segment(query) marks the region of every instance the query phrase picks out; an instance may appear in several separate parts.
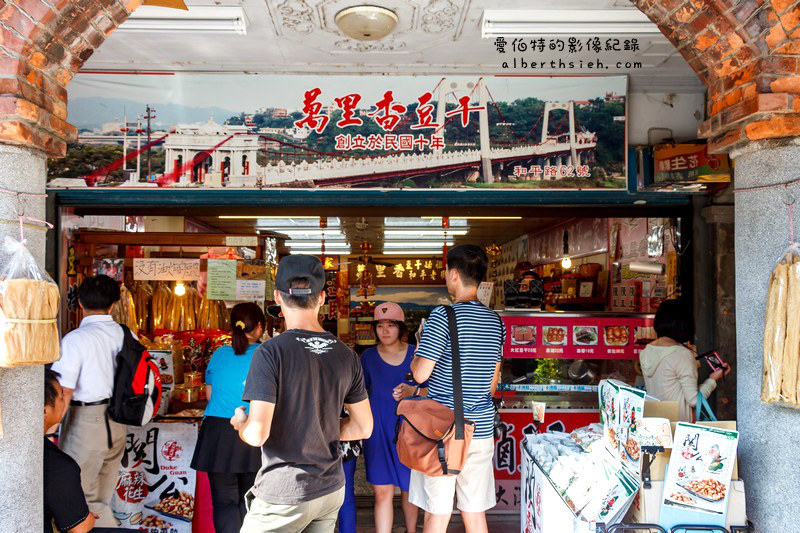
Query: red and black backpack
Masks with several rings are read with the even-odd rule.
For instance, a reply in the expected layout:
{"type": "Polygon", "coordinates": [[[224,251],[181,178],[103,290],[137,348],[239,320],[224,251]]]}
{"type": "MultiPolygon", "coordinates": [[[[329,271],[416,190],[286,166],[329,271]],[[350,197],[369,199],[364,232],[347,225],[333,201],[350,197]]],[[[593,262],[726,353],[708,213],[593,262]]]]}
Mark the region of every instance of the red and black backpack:
{"type": "Polygon", "coordinates": [[[135,339],[128,327],[122,325],[124,336],[123,346],[116,357],[116,365],[113,392],[108,409],[108,414],[111,419],[121,424],[136,426],[143,426],[150,422],[157,413],[161,399],[162,387],[159,369],[156,362],[139,341],[135,339]]]}

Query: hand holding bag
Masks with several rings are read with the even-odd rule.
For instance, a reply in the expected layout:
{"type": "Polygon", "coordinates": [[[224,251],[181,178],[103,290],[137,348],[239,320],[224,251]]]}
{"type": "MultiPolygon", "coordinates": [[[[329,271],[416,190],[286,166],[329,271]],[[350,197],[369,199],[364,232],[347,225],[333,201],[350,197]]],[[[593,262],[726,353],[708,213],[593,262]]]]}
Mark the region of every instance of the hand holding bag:
{"type": "Polygon", "coordinates": [[[437,401],[421,397],[413,397],[399,401],[397,409],[398,420],[395,440],[400,461],[410,468],[432,477],[458,475],[461,471],[466,460],[475,427],[474,422],[464,419],[464,411],[461,366],[455,313],[451,306],[444,306],[448,318],[452,355],[452,373],[454,404],[454,411],[437,401]]]}
{"type": "Polygon", "coordinates": [[[698,390],[697,401],[695,411],[695,419],[697,422],[704,421],[709,421],[716,422],[717,419],[710,406],[705,396],[698,390]]]}

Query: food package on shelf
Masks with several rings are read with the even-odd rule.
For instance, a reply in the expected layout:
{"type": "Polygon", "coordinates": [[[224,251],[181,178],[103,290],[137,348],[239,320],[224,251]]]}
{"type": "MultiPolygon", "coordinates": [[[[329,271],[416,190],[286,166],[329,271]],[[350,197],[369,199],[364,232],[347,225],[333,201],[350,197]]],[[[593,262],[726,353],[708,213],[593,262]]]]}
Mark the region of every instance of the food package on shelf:
{"type": "Polygon", "coordinates": [[[145,282],[137,282],[133,290],[134,296],[134,303],[136,311],[138,328],[140,332],[144,332],[148,331],[151,312],[150,309],[150,305],[153,295],[153,290],[149,283],[145,282]]]}
{"type": "Polygon", "coordinates": [[[135,304],[133,295],[123,283],[120,288],[120,300],[114,306],[112,310],[112,316],[115,321],[128,327],[132,332],[137,333],[139,328],[136,316],[135,304]]]}
{"type": "Polygon", "coordinates": [[[766,402],[778,402],[795,406],[800,405],[800,397],[798,393],[798,383],[800,379],[800,330],[796,326],[800,320],[800,244],[793,244],[775,268],[770,279],[766,310],[766,320],[764,334],[764,349],[762,391],[762,400],[766,402]]]}
{"type": "Polygon", "coordinates": [[[172,295],[167,285],[162,283],[158,285],[154,291],[151,303],[150,330],[152,332],[159,330],[165,329],[165,325],[167,317],[167,308],[172,295]]]}
{"type": "Polygon", "coordinates": [[[203,298],[199,303],[197,319],[197,329],[231,330],[228,310],[223,301],[217,300],[211,300],[203,298]]]}
{"type": "Polygon", "coordinates": [[[169,300],[163,329],[175,331],[183,331],[192,330],[197,327],[197,316],[199,308],[200,297],[197,289],[191,287],[186,289],[184,295],[178,295],[173,292],[169,300]]]}
{"type": "Polygon", "coordinates": [[[56,321],[59,310],[60,296],[58,287],[44,270],[40,268],[24,244],[6,236],[5,243],[6,250],[11,256],[0,272],[0,329],[2,341],[0,345],[0,366],[6,367],[35,364],[46,364],[56,361],[59,357],[59,335],[56,321]]]}

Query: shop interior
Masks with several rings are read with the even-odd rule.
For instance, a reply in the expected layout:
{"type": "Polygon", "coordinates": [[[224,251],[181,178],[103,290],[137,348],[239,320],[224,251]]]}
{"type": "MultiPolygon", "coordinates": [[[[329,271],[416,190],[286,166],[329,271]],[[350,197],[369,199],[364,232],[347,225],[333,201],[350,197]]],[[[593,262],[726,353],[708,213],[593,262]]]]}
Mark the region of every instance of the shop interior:
{"type": "MultiPolygon", "coordinates": [[[[531,428],[532,402],[547,402],[548,418],[538,431],[570,431],[600,420],[596,395],[600,379],[613,378],[631,385],[643,385],[637,354],[654,336],[651,318],[661,300],[691,292],[691,271],[681,258],[688,245],[691,218],[685,211],[630,211],[625,218],[602,212],[593,217],[564,216],[566,210],[541,209],[542,216],[491,213],[439,215],[408,210],[381,216],[348,212],[260,214],[234,208],[166,216],[151,211],[135,214],[60,207],[59,216],[62,301],[62,330],[69,331],[81,321],[73,293],[83,277],[104,272],[123,283],[123,298],[113,315],[136,332],[151,351],[159,356],[164,384],[162,418],[196,423],[205,405],[203,381],[204,369],[215,348],[230,340],[229,308],[238,301],[248,300],[271,305],[278,259],[290,253],[319,255],[328,274],[328,300],[322,311],[321,324],[359,353],[376,342],[371,325],[375,304],[389,300],[403,306],[412,344],[421,320],[436,306],[450,302],[444,280],[446,249],[465,242],[480,245],[487,253],[491,266],[480,295],[483,302],[500,313],[508,330],[498,402],[509,432],[520,442],[531,428]]],[[[520,486],[516,467],[504,482],[502,472],[497,472],[498,484],[508,483],[512,492],[520,486]]],[[[280,334],[280,321],[269,318],[267,336],[280,334]]],[[[356,494],[368,502],[370,488],[362,478],[356,494]]],[[[495,512],[517,512],[513,503],[499,504],[495,512]]]]}

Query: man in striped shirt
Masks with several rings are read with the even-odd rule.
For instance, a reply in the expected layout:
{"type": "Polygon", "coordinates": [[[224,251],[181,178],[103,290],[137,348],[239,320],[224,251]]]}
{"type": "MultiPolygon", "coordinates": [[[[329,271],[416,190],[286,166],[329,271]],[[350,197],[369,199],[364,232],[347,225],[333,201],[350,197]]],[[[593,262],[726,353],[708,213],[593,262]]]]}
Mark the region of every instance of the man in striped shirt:
{"type": "MultiPolygon", "coordinates": [[[[447,255],[446,285],[454,303],[461,361],[464,410],[465,418],[476,424],[466,463],[458,476],[432,477],[412,470],[409,497],[410,502],[426,511],[424,533],[445,533],[452,513],[454,495],[458,500],[458,505],[467,533],[485,533],[487,529],[485,511],[496,505],[493,464],[494,445],[493,434],[494,409],[492,399],[499,379],[502,351],[506,333],[501,319],[496,313],[479,302],[477,295],[479,285],[487,273],[488,257],[480,247],[473,245],[462,245],[452,248],[447,255]]],[[[429,382],[428,397],[453,409],[452,357],[448,321],[443,307],[437,307],[432,311],[423,331],[411,368],[417,383],[429,382]]]]}

